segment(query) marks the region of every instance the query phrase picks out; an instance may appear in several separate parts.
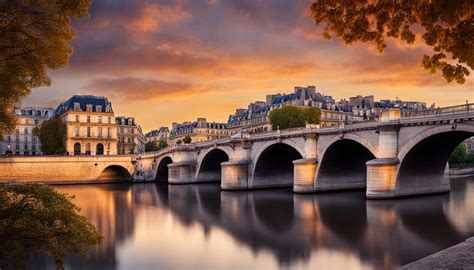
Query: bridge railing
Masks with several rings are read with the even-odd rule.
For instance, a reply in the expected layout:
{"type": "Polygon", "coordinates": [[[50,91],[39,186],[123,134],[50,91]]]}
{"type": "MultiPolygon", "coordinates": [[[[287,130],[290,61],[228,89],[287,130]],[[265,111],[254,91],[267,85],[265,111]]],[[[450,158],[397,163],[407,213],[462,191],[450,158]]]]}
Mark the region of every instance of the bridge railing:
{"type": "Polygon", "coordinates": [[[470,103],[468,104],[459,105],[432,109],[414,111],[402,110],[401,113],[401,117],[404,118],[413,118],[428,117],[439,116],[450,115],[463,114],[474,113],[474,103],[470,103]]]}

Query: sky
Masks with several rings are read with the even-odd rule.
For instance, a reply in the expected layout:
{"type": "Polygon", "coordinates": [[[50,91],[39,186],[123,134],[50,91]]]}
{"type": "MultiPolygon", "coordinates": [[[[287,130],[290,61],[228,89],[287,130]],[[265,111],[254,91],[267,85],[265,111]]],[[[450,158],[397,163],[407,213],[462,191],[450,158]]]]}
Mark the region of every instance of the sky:
{"type": "Polygon", "coordinates": [[[72,43],[74,51],[66,68],[48,72],[54,83],[49,87],[37,88],[23,101],[22,106],[49,106],[53,107],[75,94],[86,94],[107,96],[111,102],[116,115],[134,116],[145,132],[176,122],[191,121],[203,116],[209,121],[226,122],[229,115],[239,108],[246,108],[249,103],[256,100],[265,100],[265,95],[272,93],[292,93],[294,86],[315,85],[318,92],[333,96],[337,100],[357,95],[374,95],[376,100],[387,99],[417,100],[440,106],[463,104],[468,100],[474,101],[474,75],[470,76],[464,85],[446,82],[439,73],[431,75],[421,67],[421,56],[433,53],[418,37],[417,42],[409,45],[397,40],[388,40],[387,48],[382,55],[370,44],[343,45],[337,38],[326,40],[322,38],[322,26],[316,26],[310,15],[310,0],[188,0],[165,1],[127,0],[94,0],[90,10],[91,18],[73,22],[77,37],[72,43]]]}

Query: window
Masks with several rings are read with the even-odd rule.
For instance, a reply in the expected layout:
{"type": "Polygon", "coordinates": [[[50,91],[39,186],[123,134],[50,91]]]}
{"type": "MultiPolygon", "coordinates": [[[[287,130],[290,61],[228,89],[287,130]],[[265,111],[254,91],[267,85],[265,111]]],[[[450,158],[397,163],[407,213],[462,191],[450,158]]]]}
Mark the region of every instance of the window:
{"type": "Polygon", "coordinates": [[[21,149],[20,148],[19,144],[16,144],[15,149],[17,150],[21,149]]]}
{"type": "Polygon", "coordinates": [[[28,145],[26,143],[24,146],[24,150],[28,150],[28,145]]]}
{"type": "Polygon", "coordinates": [[[29,125],[27,124],[29,124],[29,119],[25,119],[25,124],[29,125]]]}
{"type": "Polygon", "coordinates": [[[108,117],[108,124],[111,124],[111,117],[108,117]]]}
{"type": "Polygon", "coordinates": [[[75,137],[79,137],[80,135],[80,127],[79,126],[75,126],[75,137]]]}
{"type": "Polygon", "coordinates": [[[37,119],[35,119],[34,122],[35,125],[39,124],[39,120],[37,119]]]}
{"type": "Polygon", "coordinates": [[[98,116],[98,123],[102,123],[102,116],[98,116]]]}
{"type": "Polygon", "coordinates": [[[28,134],[28,128],[24,128],[24,133],[27,134],[28,134]]]}
{"type": "Polygon", "coordinates": [[[36,150],[36,145],[34,143],[32,146],[32,150],[36,150]]]}
{"type": "Polygon", "coordinates": [[[91,127],[87,127],[87,137],[91,137],[91,127]]]}
{"type": "Polygon", "coordinates": [[[91,117],[89,116],[87,116],[87,122],[90,123],[91,121],[91,117]]]}
{"type": "Polygon", "coordinates": [[[78,122],[79,122],[79,115],[75,115],[75,121],[78,122]]]}
{"type": "Polygon", "coordinates": [[[102,112],[102,106],[100,105],[96,105],[96,112],[102,112]]]}
{"type": "Polygon", "coordinates": [[[86,111],[88,112],[92,112],[92,104],[87,104],[86,107],[86,111]]]}
{"type": "Polygon", "coordinates": [[[10,144],[11,140],[11,136],[9,134],[7,137],[7,140],[10,144]]]}
{"type": "Polygon", "coordinates": [[[81,111],[81,109],[80,104],[76,102],[75,104],[74,102],[74,111],[81,111]]]}
{"type": "Polygon", "coordinates": [[[98,127],[98,137],[102,137],[102,127],[98,127]]]}
{"type": "Polygon", "coordinates": [[[32,142],[36,142],[36,136],[33,136],[32,138],[32,142]]]}
{"type": "Polygon", "coordinates": [[[111,127],[107,128],[107,137],[110,138],[111,138],[111,128],[109,128],[111,127]]]}

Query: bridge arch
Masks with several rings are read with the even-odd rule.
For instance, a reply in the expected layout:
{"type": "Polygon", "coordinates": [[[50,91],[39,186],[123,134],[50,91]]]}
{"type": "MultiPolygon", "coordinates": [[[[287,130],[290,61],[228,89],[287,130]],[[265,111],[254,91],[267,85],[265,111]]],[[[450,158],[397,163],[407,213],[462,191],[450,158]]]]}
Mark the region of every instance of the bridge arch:
{"type": "Polygon", "coordinates": [[[293,142],[291,144],[285,141],[280,142],[270,142],[264,145],[253,159],[254,166],[252,171],[251,184],[252,187],[261,187],[292,186],[293,184],[294,167],[292,162],[298,159],[302,159],[304,155],[303,149],[293,142]]]}
{"type": "Polygon", "coordinates": [[[315,177],[315,186],[316,190],[320,189],[324,190],[362,188],[366,187],[367,177],[367,173],[366,162],[370,160],[375,159],[377,154],[374,146],[358,136],[349,134],[341,138],[335,137],[330,141],[319,157],[320,161],[316,170],[315,177]]]}
{"type": "Polygon", "coordinates": [[[132,179],[132,174],[124,167],[120,165],[109,165],[103,170],[97,178],[97,180],[102,181],[128,181],[132,179]]]}
{"type": "Polygon", "coordinates": [[[156,170],[155,177],[155,181],[168,181],[168,173],[169,173],[168,169],[168,165],[172,163],[173,163],[173,161],[171,157],[167,155],[165,156],[164,156],[156,163],[158,164],[156,170]]]}
{"type": "Polygon", "coordinates": [[[405,190],[410,190],[423,189],[429,192],[430,187],[445,186],[445,190],[449,190],[449,179],[444,177],[445,168],[450,156],[454,150],[456,146],[466,139],[474,135],[474,126],[465,124],[458,124],[456,126],[446,125],[430,128],[420,133],[403,146],[398,155],[399,164],[396,181],[396,186],[400,193],[404,193],[405,190]]]}
{"type": "Polygon", "coordinates": [[[199,181],[206,182],[217,181],[221,181],[221,174],[222,170],[221,167],[221,163],[224,162],[229,161],[230,157],[229,150],[224,148],[219,147],[217,148],[213,148],[209,149],[203,153],[201,155],[198,159],[198,166],[196,172],[196,180],[199,181]]]}

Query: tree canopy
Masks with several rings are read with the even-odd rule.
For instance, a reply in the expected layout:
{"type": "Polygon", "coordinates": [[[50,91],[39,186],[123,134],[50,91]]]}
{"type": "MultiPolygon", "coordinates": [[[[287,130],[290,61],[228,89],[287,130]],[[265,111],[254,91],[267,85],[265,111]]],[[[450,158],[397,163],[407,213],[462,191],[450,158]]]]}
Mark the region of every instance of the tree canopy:
{"type": "Polygon", "coordinates": [[[167,140],[161,140],[157,143],[154,141],[150,141],[145,144],[145,152],[156,151],[163,149],[169,146],[167,140]]]}
{"type": "Polygon", "coordinates": [[[284,106],[284,107],[272,110],[269,115],[269,120],[273,130],[299,127],[303,127],[307,124],[320,124],[321,112],[320,108],[308,108],[293,106],[284,106]]]}
{"type": "Polygon", "coordinates": [[[192,142],[192,138],[188,135],[184,137],[186,138],[183,139],[183,143],[186,144],[190,144],[192,142]]]}
{"type": "Polygon", "coordinates": [[[32,88],[50,85],[51,81],[47,74],[47,69],[58,69],[67,65],[68,60],[73,51],[69,42],[76,37],[70,22],[74,18],[87,17],[91,0],[74,0],[70,1],[58,0],[38,0],[34,1],[22,0],[0,1],[0,132],[12,130],[16,123],[12,111],[22,98],[29,94],[32,88]]]}
{"type": "Polygon", "coordinates": [[[450,157],[449,162],[450,165],[456,165],[470,163],[474,162],[474,154],[469,154],[465,145],[463,143],[459,145],[458,145],[453,152],[450,157]]]}
{"type": "Polygon", "coordinates": [[[88,222],[86,218],[79,214],[79,208],[72,203],[70,196],[56,192],[53,188],[46,185],[32,184],[0,184],[0,268],[6,268],[23,269],[30,254],[46,254],[54,260],[58,269],[63,269],[66,256],[71,255],[86,256],[85,249],[100,244],[103,238],[96,230],[94,226],[88,222]]]}
{"type": "Polygon", "coordinates": [[[460,0],[410,1],[388,0],[315,0],[311,6],[312,15],[317,25],[324,22],[325,26],[324,38],[330,39],[332,34],[343,40],[347,45],[357,42],[374,43],[381,54],[386,48],[386,37],[398,39],[410,44],[414,43],[416,38],[416,30],[421,29],[421,34],[425,44],[432,48],[434,52],[432,55],[424,55],[421,61],[423,67],[431,73],[435,73],[438,69],[449,83],[454,80],[459,84],[463,84],[470,73],[468,67],[472,70],[474,69],[474,6],[472,0],[460,0]]]}
{"type": "Polygon", "coordinates": [[[55,116],[43,122],[40,128],[35,128],[33,132],[37,136],[38,136],[41,142],[41,151],[45,154],[64,154],[66,149],[64,144],[66,137],[67,128],[65,123],[58,117],[55,116]]]}

